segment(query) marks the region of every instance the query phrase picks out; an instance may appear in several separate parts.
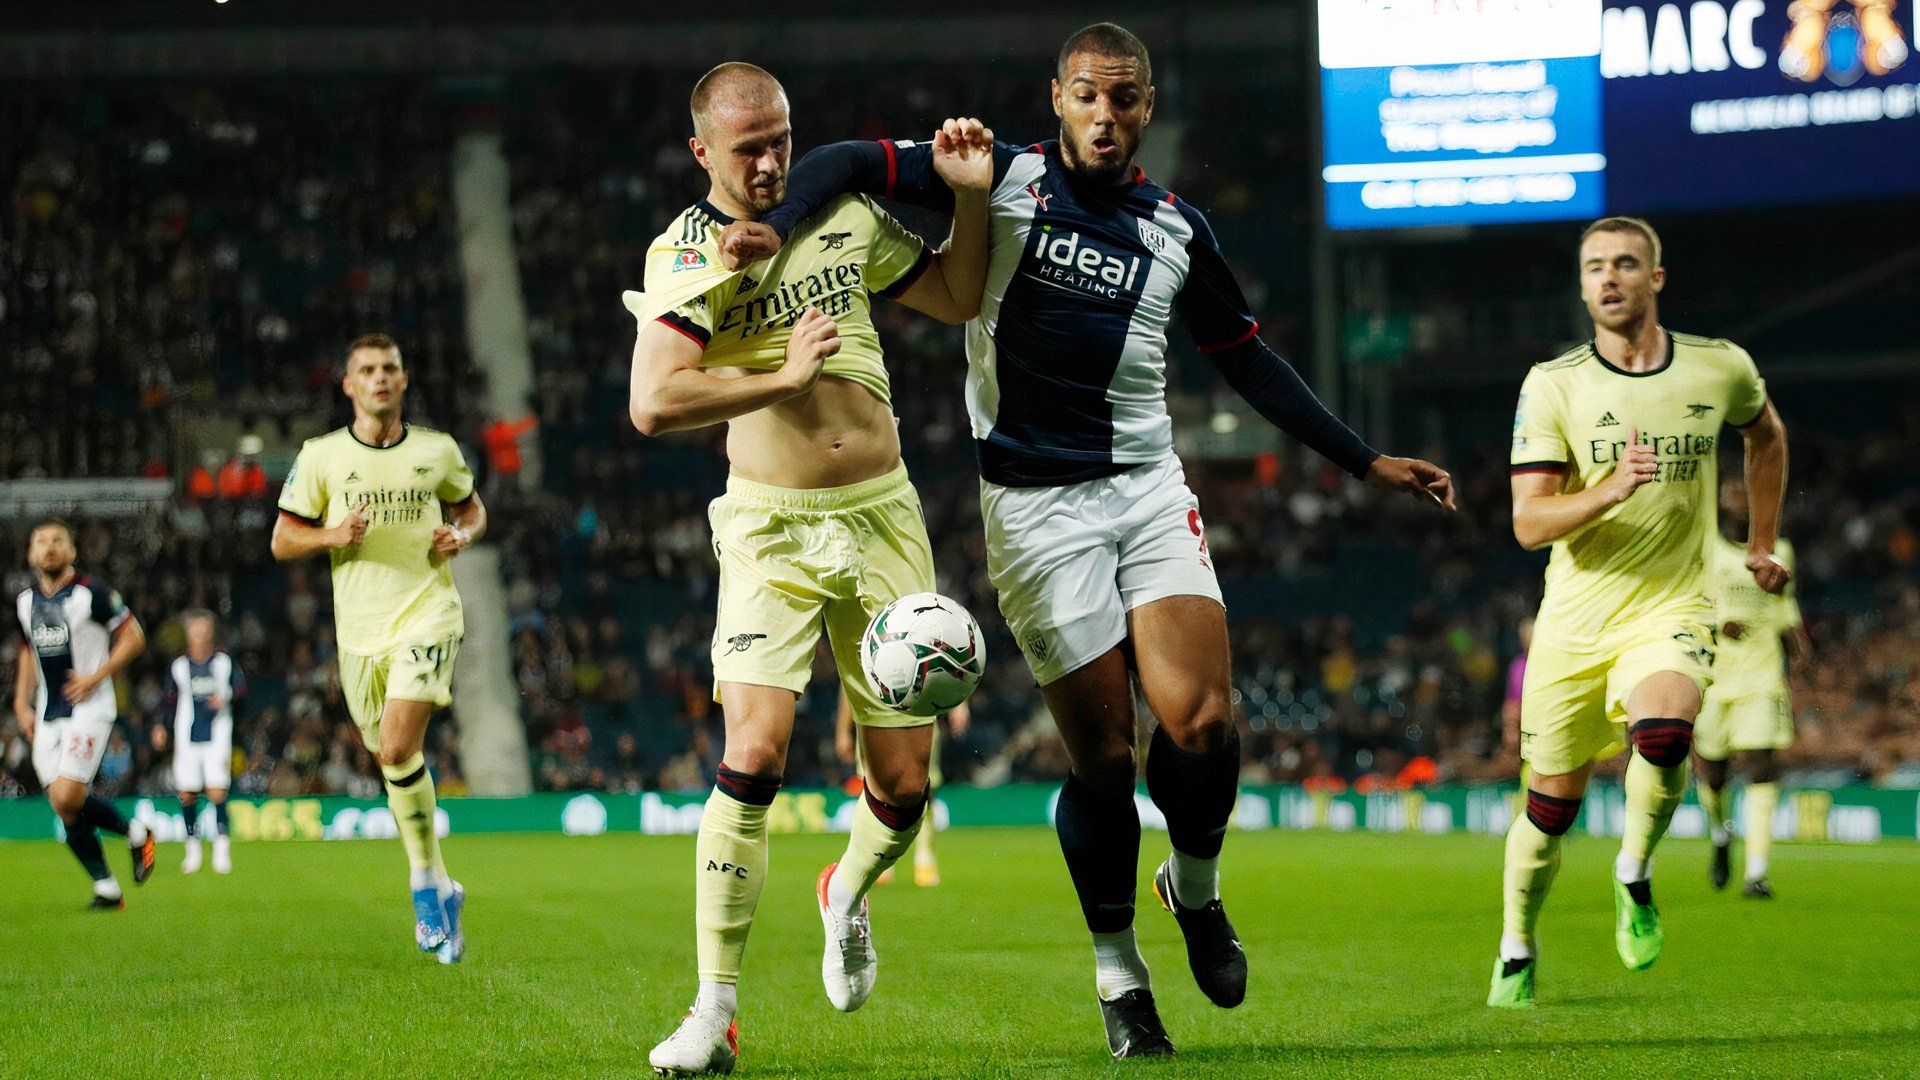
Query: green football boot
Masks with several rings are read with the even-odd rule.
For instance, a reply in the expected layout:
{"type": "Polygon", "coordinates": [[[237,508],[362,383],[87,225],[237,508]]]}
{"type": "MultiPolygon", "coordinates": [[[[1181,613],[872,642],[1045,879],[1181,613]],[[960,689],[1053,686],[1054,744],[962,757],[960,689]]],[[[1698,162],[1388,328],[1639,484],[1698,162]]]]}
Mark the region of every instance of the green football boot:
{"type": "Polygon", "coordinates": [[[1496,1008],[1532,1008],[1535,1003],[1535,976],[1538,965],[1537,958],[1529,959],[1522,968],[1510,974],[1505,974],[1506,962],[1496,957],[1487,1005],[1496,1008]]]}
{"type": "Polygon", "coordinates": [[[1642,904],[1635,901],[1627,885],[1615,879],[1613,883],[1616,902],[1616,919],[1615,938],[1617,953],[1628,970],[1640,971],[1651,967],[1659,957],[1664,945],[1664,935],[1657,910],[1648,891],[1648,903],[1642,904]]]}

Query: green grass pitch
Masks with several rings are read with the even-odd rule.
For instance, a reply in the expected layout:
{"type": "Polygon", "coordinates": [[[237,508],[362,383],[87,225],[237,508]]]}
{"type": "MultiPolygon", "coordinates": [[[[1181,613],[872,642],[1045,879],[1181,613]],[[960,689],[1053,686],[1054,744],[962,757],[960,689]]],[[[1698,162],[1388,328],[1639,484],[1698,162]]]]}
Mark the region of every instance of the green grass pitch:
{"type": "MultiPolygon", "coordinates": [[[[842,846],[840,837],[779,835],[741,990],[744,1076],[1053,1076],[1920,1075],[1920,848],[1779,845],[1772,904],[1709,891],[1702,843],[1665,846],[1656,882],[1670,933],[1666,956],[1649,973],[1628,974],[1612,955],[1609,841],[1575,839],[1544,920],[1541,1008],[1515,1015],[1482,1006],[1498,930],[1499,842],[1491,837],[1304,833],[1233,834],[1228,843],[1224,893],[1251,958],[1252,983],[1243,1007],[1214,1010],[1193,987],[1173,920],[1154,905],[1146,883],[1166,836],[1145,835],[1139,925],[1164,1017],[1182,1054],[1167,1064],[1108,1061],[1091,989],[1091,955],[1052,834],[1042,829],[969,829],[940,836],[945,885],[927,890],[903,882],[875,889],[874,916],[881,967],[875,998],[857,1015],[834,1013],[819,988],[820,930],[811,891],[816,873],[842,846]]],[[[692,838],[471,836],[447,841],[450,864],[469,889],[469,961],[446,970],[413,951],[400,845],[381,842],[240,844],[232,877],[178,875],[179,845],[163,845],[161,870],[117,913],[85,913],[86,882],[64,848],[50,842],[0,844],[0,925],[7,947],[0,988],[11,1014],[0,1030],[0,1077],[633,1076],[692,999],[692,838]]]]}

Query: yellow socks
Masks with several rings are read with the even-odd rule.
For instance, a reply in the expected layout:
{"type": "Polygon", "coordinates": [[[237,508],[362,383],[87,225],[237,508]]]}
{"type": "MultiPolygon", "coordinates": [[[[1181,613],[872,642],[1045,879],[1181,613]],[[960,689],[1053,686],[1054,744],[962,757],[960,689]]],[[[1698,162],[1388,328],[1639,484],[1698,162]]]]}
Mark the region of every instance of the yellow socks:
{"type": "Polygon", "coordinates": [[[701,983],[738,983],[744,950],[768,868],[767,811],[781,780],[735,773],[721,765],[719,781],[706,803],[696,841],[696,954],[701,983]]]}
{"type": "Polygon", "coordinates": [[[1745,837],[1746,879],[1751,882],[1767,876],[1771,842],[1772,821],[1779,798],[1779,786],[1775,782],[1750,783],[1745,790],[1743,816],[1745,837]]]}
{"type": "Polygon", "coordinates": [[[1516,815],[1507,837],[1503,886],[1504,908],[1501,959],[1518,960],[1535,955],[1535,933],[1539,914],[1560,865],[1563,833],[1572,823],[1581,800],[1556,799],[1528,791],[1529,811],[1516,815]],[[1559,833],[1547,833],[1533,818],[1541,816],[1559,833]]]}
{"type": "Polygon", "coordinates": [[[398,766],[383,766],[389,807],[409,861],[413,888],[418,889],[448,881],[440,849],[436,826],[437,802],[432,778],[422,754],[417,754],[398,766]]]}
{"type": "Polygon", "coordinates": [[[1628,883],[1645,880],[1650,876],[1650,861],[1655,847],[1666,832],[1672,817],[1684,795],[1688,777],[1688,766],[1684,757],[1676,764],[1662,767],[1654,764],[1640,753],[1633,753],[1625,772],[1625,810],[1621,851],[1616,864],[1616,874],[1620,881],[1628,883]]]}
{"type": "Polygon", "coordinates": [[[856,914],[861,900],[877,879],[909,850],[921,828],[927,801],[924,797],[911,807],[900,807],[878,801],[868,791],[855,808],[848,845],[828,882],[827,899],[828,907],[843,918],[856,914]]]}

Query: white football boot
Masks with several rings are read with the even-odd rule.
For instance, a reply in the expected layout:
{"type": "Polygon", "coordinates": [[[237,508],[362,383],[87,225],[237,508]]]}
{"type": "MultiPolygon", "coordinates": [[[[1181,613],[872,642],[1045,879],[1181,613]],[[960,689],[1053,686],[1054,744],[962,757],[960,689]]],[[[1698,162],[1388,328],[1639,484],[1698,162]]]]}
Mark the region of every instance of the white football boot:
{"type": "Polygon", "coordinates": [[[862,897],[857,914],[843,919],[834,913],[828,903],[828,884],[837,864],[833,863],[824,868],[817,881],[817,896],[825,937],[822,972],[826,994],[831,1004],[840,1011],[851,1012],[860,1008],[869,999],[877,974],[877,958],[872,944],[867,897],[862,897]]]}
{"type": "Polygon", "coordinates": [[[189,837],[185,843],[185,853],[181,867],[181,874],[193,874],[198,872],[202,865],[202,851],[200,842],[197,837],[189,837]]]}
{"type": "Polygon", "coordinates": [[[657,1075],[672,1077],[732,1074],[739,1053],[738,1022],[717,1007],[701,1008],[697,1005],[686,1016],[672,1035],[652,1049],[649,1056],[649,1064],[657,1075]]]}
{"type": "Polygon", "coordinates": [[[212,844],[212,867],[215,873],[224,875],[232,872],[232,866],[229,838],[223,834],[215,837],[212,844]]]}

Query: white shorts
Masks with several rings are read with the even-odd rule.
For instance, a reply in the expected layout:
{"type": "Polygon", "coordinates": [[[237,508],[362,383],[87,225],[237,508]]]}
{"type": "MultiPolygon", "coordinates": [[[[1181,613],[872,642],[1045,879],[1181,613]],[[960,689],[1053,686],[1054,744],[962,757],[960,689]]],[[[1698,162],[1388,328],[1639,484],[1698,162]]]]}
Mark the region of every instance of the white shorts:
{"type": "Polygon", "coordinates": [[[1177,458],[1171,457],[1115,476],[1062,487],[1009,488],[982,481],[982,504],[990,576],[999,594],[999,606],[1039,685],[1044,686],[1091,662],[1126,639],[1126,612],[1154,601],[1177,595],[1203,596],[1220,603],[1221,593],[1206,545],[1198,505],[1177,458]]]}
{"type": "Polygon", "coordinates": [[[68,717],[37,723],[33,741],[32,754],[35,771],[42,788],[49,787],[56,778],[65,778],[90,786],[98,771],[113,725],[112,719],[84,719],[68,717]]]}
{"type": "Polygon", "coordinates": [[[232,760],[231,735],[223,739],[217,735],[206,743],[187,740],[176,741],[173,762],[174,787],[176,791],[195,793],[210,789],[223,791],[230,788],[232,760]]]}

